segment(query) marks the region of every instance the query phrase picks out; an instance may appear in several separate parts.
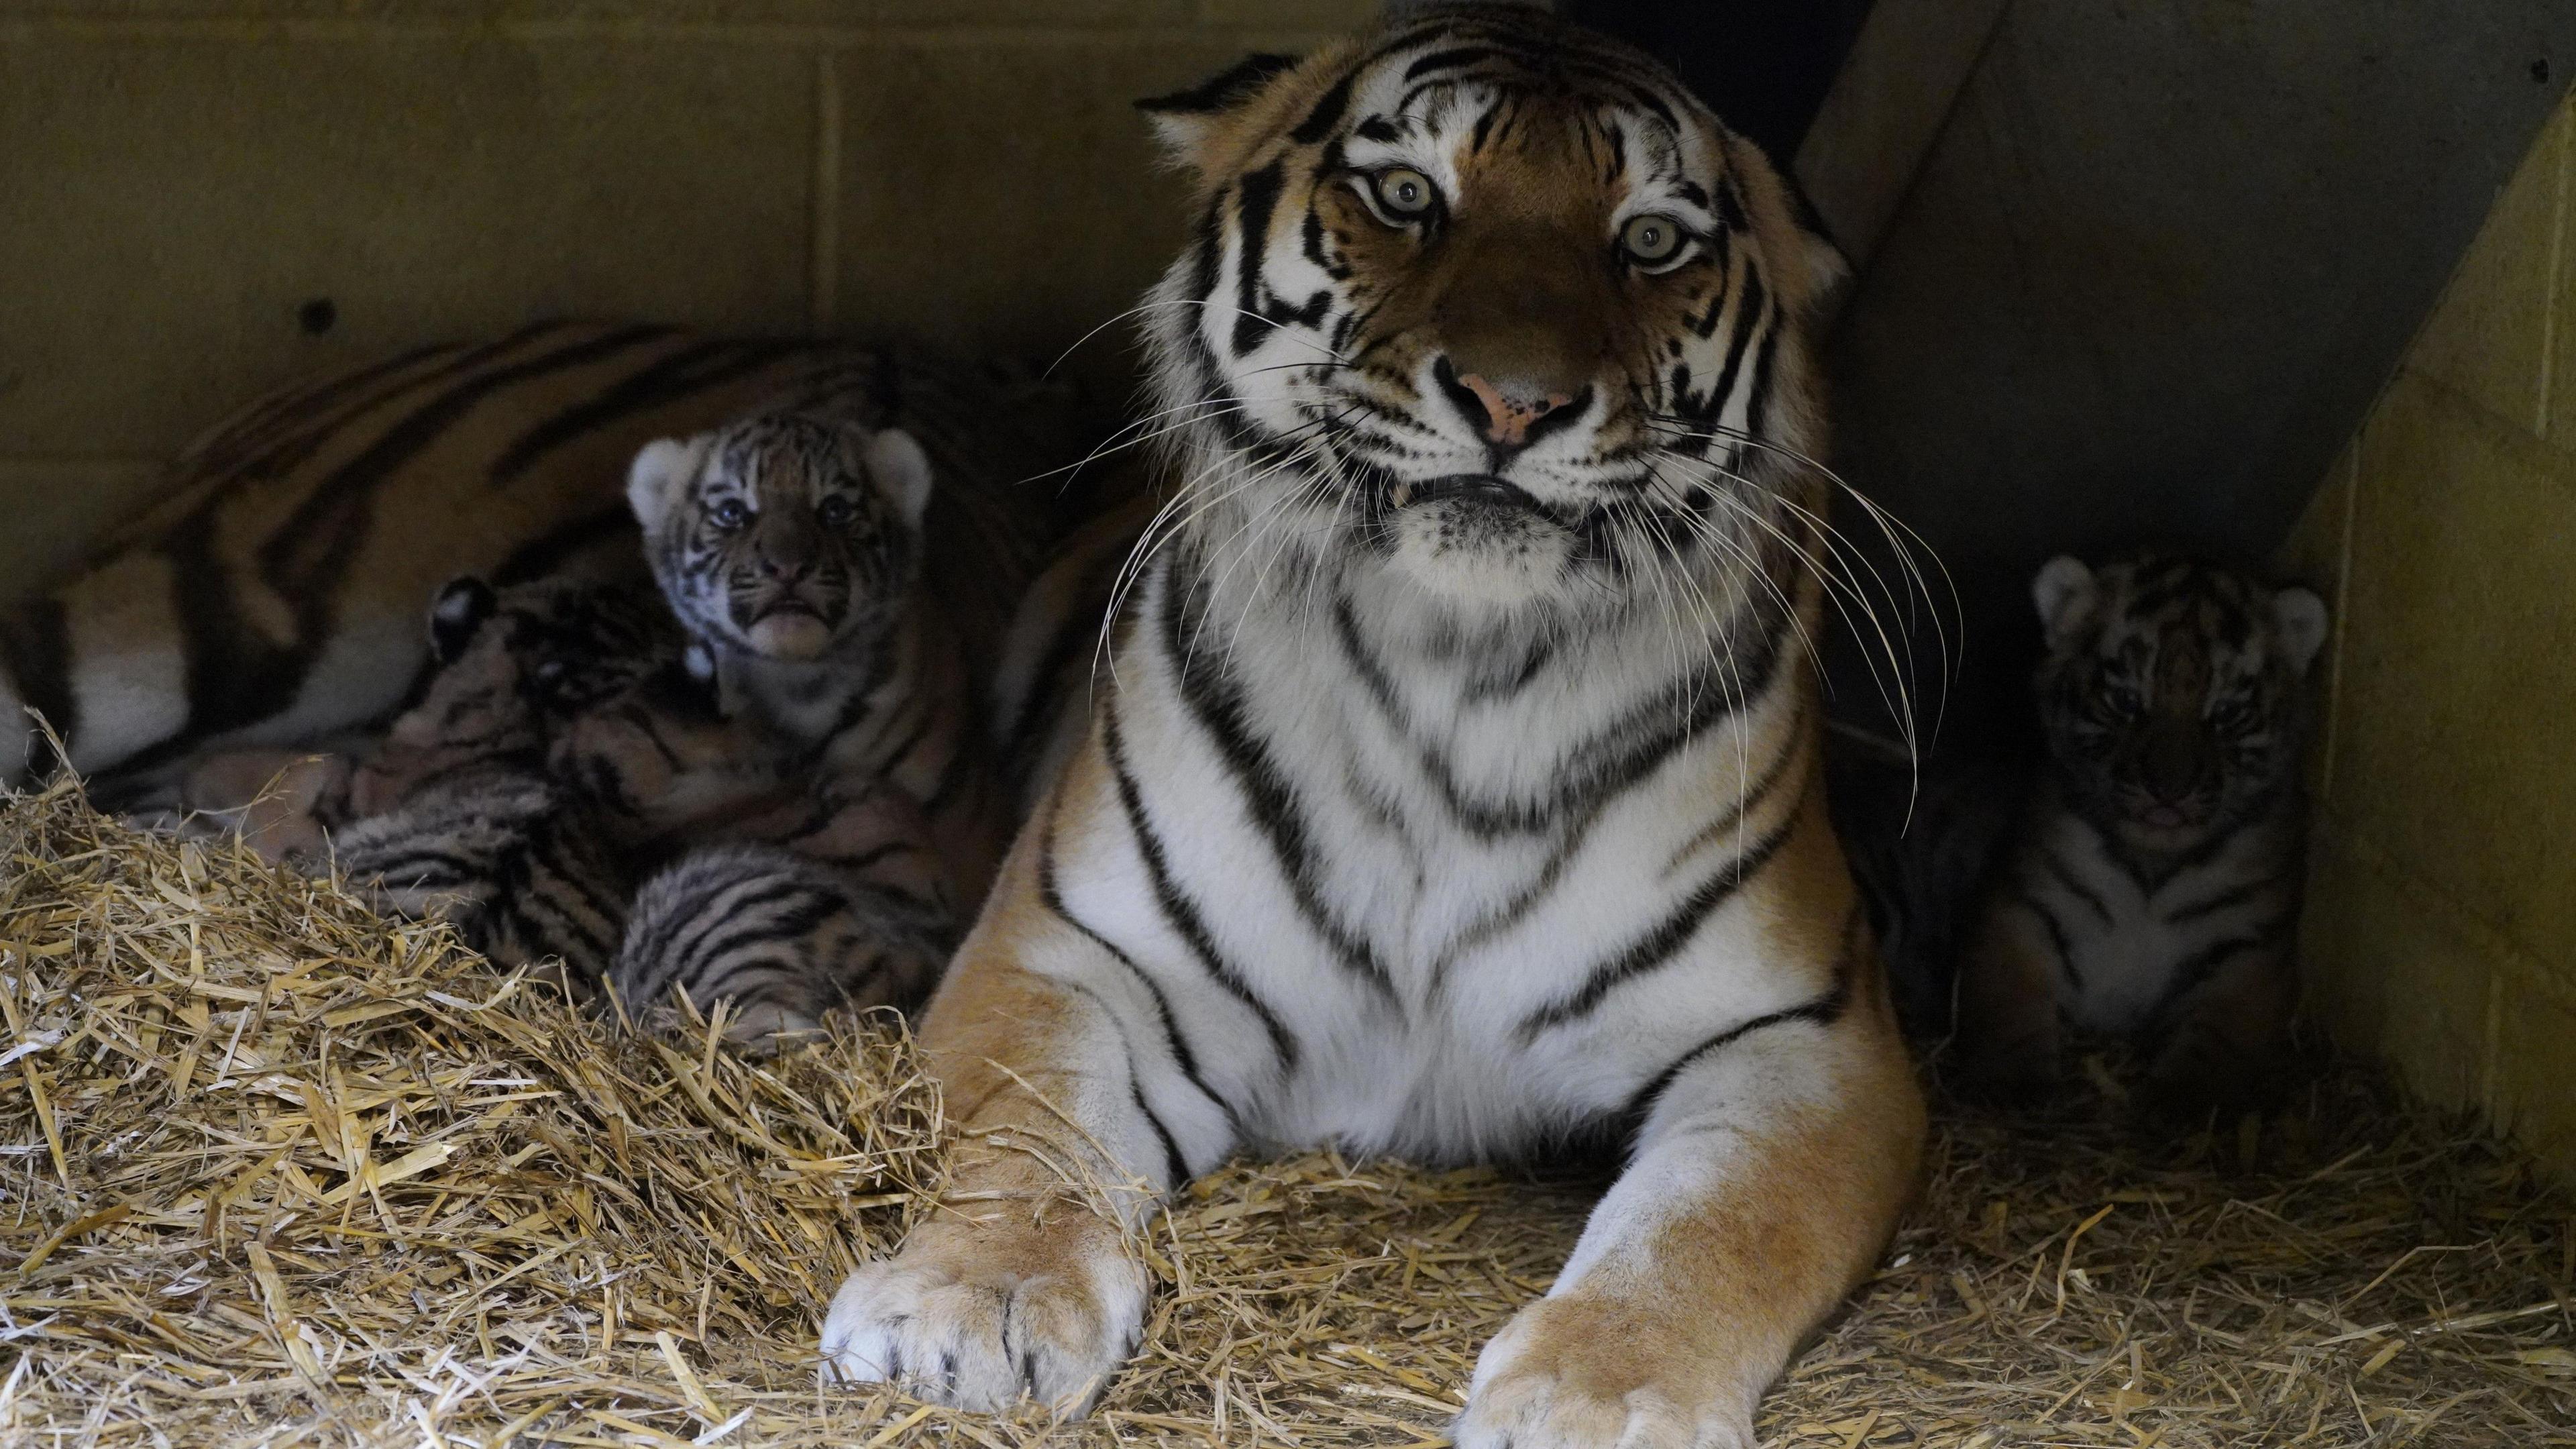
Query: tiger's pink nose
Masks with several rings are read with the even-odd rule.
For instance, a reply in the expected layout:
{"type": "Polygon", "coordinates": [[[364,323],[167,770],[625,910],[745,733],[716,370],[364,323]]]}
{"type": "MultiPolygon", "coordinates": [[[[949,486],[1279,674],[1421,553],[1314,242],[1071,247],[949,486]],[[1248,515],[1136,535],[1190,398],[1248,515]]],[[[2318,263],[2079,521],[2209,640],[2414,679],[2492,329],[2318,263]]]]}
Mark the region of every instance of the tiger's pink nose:
{"type": "Polygon", "coordinates": [[[1532,425],[1573,403],[1574,398],[1566,393],[1500,388],[1480,374],[1469,373],[1457,377],[1456,386],[1466,392],[1476,406],[1461,408],[1491,442],[1515,448],[1527,442],[1532,425]]]}

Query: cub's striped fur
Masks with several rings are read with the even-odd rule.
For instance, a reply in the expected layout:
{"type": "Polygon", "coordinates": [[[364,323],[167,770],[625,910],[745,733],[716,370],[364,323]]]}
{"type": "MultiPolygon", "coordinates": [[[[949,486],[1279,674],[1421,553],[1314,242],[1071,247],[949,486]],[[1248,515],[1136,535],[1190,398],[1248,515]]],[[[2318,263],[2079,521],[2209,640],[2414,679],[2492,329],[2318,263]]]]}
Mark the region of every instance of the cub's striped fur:
{"type": "Polygon", "coordinates": [[[813,411],[763,413],[689,439],[657,441],[638,454],[628,492],[656,580],[689,637],[693,659],[710,671],[726,716],[743,722],[801,773],[898,789],[918,804],[949,868],[952,899],[980,900],[1013,825],[1011,801],[995,768],[983,693],[1003,646],[1006,613],[966,628],[951,601],[979,597],[994,585],[990,575],[933,568],[923,523],[936,489],[929,460],[908,435],[813,411]]]}
{"type": "Polygon", "coordinates": [[[959,365],[796,340],[722,340],[654,326],[548,322],[487,343],[422,348],[354,371],[284,389],[246,408],[181,455],[164,501],[102,544],[90,565],[59,586],[0,610],[0,783],[14,783],[50,758],[22,711],[33,705],[65,736],[70,762],[112,804],[154,798],[163,768],[210,744],[306,747],[395,710],[427,661],[417,611],[445,581],[470,573],[504,584],[575,570],[635,573],[634,533],[618,485],[637,449],[654,438],[701,431],[759,406],[828,403],[912,432],[948,483],[932,510],[935,547],[977,585],[953,603],[968,639],[995,635],[1056,529],[1048,490],[1009,486],[1060,463],[1074,447],[1074,421],[1060,399],[959,365]]]}
{"type": "Polygon", "coordinates": [[[2151,1086],[2170,1104],[2190,1109],[2238,1101],[2277,1065],[2296,992],[2293,940],[2303,865],[2302,753],[2309,718],[2305,677],[2329,627],[2323,602],[2305,588],[2270,588],[2239,574],[2183,558],[2145,556],[2094,570],[2069,557],[2050,561],[2033,585],[2048,644],[2036,686],[2051,759],[2011,844],[1961,972],[1961,1035],[1970,1084],[1991,1093],[2026,1097],[2054,1081],[2064,1028],[2141,1037],[2152,1051],[2151,1086]]]}
{"type": "Polygon", "coordinates": [[[1822,400],[1815,347],[1839,265],[1773,167],[1649,58],[1530,9],[1441,6],[1298,61],[1257,61],[1153,109],[1197,185],[1196,233],[1146,308],[1161,418],[1175,425],[1169,511],[1151,532],[1082,736],[1044,796],[924,1018],[921,1038],[964,1130],[951,1184],[967,1211],[925,1218],[897,1255],[856,1272],[825,1318],[825,1372],[984,1409],[1031,1397],[1078,1409],[1114,1372],[1142,1326],[1148,1282],[1131,1231],[1159,1198],[1234,1154],[1315,1142],[1443,1160],[1522,1154],[1576,1134],[1632,1133],[1633,1154],[1553,1287],[1486,1347],[1454,1435],[1464,1449],[1753,1445],[1754,1403],[1796,1344],[1875,1260],[1912,1185],[1923,1115],[1867,925],[1823,806],[1811,640],[1821,624],[1822,400]],[[1095,1175],[1097,1195],[1069,1191],[1067,1168],[1095,1175]]]}
{"type": "Polygon", "coordinates": [[[385,911],[413,917],[444,916],[469,945],[505,966],[557,959],[575,985],[598,979],[623,931],[632,878],[610,852],[577,797],[543,776],[497,767],[451,775],[386,812],[355,821],[333,836],[330,861],[385,911]]]}
{"type": "Polygon", "coordinates": [[[651,1007],[681,992],[704,1010],[720,1000],[732,1002],[727,1029],[737,1040],[757,1042],[816,1028],[827,1009],[884,1005],[911,1008],[927,993],[954,939],[950,915],[910,894],[880,887],[841,869],[775,845],[715,846],[691,853],[647,882],[637,896],[609,977],[621,1001],[651,1007]]]}

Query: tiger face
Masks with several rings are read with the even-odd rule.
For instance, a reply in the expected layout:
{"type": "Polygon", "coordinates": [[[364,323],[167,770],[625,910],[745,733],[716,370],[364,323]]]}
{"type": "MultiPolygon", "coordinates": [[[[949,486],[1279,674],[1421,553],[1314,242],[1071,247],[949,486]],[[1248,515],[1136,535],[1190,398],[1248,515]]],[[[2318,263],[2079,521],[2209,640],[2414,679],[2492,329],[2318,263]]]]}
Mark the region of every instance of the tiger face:
{"type": "Polygon", "coordinates": [[[775,660],[808,661],[864,650],[884,636],[919,572],[918,532],[932,482],[927,458],[909,434],[807,415],[775,414],[754,417],[691,439],[658,441],[641,450],[629,474],[629,501],[645,532],[647,557],[669,602],[692,637],[711,646],[775,660]]]}
{"type": "Polygon", "coordinates": [[[2037,688],[2055,773],[2067,803],[2095,826],[2133,849],[2159,854],[2182,851],[2257,815],[2295,783],[2306,732],[2307,702],[2302,682],[2327,633],[2327,610],[2317,595],[2301,587],[2271,589],[2237,573],[2181,558],[2147,556],[2092,569],[2070,557],[2051,559],[2034,580],[2034,594],[2048,639],[2037,688]]]}
{"type": "Polygon", "coordinates": [[[1820,449],[1821,420],[1812,332],[1844,269],[1777,170],[1648,56],[1527,7],[1436,6],[1299,62],[1258,58],[1192,92],[1144,104],[1199,185],[1197,236],[1146,304],[1161,404],[1201,444],[1195,515],[1214,536],[1251,536],[1262,555],[1379,559],[1435,606],[1466,613],[1554,613],[1621,607],[1642,571],[1681,569],[1695,585],[1760,553],[1786,466],[1820,449]]]}

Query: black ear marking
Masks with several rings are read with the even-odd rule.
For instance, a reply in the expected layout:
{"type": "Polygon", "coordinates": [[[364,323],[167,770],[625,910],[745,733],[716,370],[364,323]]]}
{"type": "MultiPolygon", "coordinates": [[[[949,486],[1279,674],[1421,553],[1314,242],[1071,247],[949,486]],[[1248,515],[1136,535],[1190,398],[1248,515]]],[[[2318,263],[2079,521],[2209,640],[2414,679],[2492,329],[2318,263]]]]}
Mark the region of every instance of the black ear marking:
{"type": "Polygon", "coordinates": [[[1135,101],[1136,108],[1151,115],[1191,115],[1220,113],[1247,100],[1275,77],[1298,64],[1300,56],[1266,52],[1254,54],[1192,89],[1135,101]]]}
{"type": "Polygon", "coordinates": [[[451,663],[462,654],[482,624],[496,608],[497,596],[492,586],[474,575],[456,577],[440,589],[429,615],[429,635],[433,656],[439,664],[451,663]]]}

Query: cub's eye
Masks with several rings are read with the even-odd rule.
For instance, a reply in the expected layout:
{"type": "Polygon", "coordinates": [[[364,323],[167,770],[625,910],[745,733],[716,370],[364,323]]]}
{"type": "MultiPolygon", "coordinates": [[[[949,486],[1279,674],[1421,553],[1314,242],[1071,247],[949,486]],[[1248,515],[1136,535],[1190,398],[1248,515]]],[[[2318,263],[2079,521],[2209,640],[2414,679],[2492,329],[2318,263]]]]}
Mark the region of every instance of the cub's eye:
{"type": "Polygon", "coordinates": [[[1688,236],[1680,223],[1672,217],[1648,212],[1631,218],[1621,230],[1621,247],[1634,262],[1650,267],[1676,260],[1688,236]]]}
{"type": "Polygon", "coordinates": [[[817,506],[816,515],[819,522],[827,528],[842,529],[851,525],[857,519],[857,508],[847,497],[835,495],[826,498],[817,506]]]}
{"type": "Polygon", "coordinates": [[[1439,199],[1438,191],[1429,178],[1415,169],[1398,167],[1377,173],[1370,178],[1374,199],[1388,216],[1400,220],[1419,219],[1432,211],[1439,199]]]}
{"type": "Polygon", "coordinates": [[[709,509],[709,521],[720,530],[729,532],[738,530],[747,525],[751,517],[749,508],[739,500],[728,498],[718,502],[709,509]]]}

